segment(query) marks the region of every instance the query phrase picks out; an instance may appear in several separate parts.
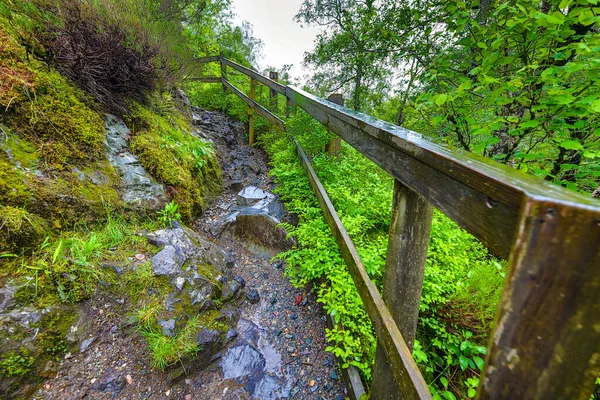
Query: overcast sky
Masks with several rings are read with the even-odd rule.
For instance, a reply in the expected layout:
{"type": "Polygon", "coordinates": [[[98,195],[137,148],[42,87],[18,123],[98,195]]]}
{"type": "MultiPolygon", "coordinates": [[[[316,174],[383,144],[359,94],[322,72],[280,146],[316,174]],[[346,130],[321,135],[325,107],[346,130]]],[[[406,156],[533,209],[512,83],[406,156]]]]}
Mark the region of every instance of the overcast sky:
{"type": "Polygon", "coordinates": [[[254,36],[261,39],[264,43],[263,54],[259,67],[264,68],[271,67],[280,68],[285,64],[294,64],[291,75],[300,79],[306,72],[302,66],[304,52],[312,50],[314,41],[319,29],[314,27],[302,28],[292,19],[300,7],[302,0],[233,0],[232,3],[239,20],[245,20],[253,25],[254,36]]]}

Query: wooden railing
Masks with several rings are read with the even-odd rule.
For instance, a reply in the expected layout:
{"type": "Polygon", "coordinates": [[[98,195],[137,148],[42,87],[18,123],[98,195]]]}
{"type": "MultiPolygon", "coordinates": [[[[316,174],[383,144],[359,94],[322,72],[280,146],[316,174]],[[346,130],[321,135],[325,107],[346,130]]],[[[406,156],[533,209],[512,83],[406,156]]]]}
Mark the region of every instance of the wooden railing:
{"type": "Polygon", "coordinates": [[[600,370],[600,202],[554,185],[488,159],[429,141],[421,135],[322,99],[293,86],[285,86],[222,57],[207,57],[199,62],[220,62],[222,77],[199,78],[204,82],[220,82],[248,104],[252,123],[254,112],[285,132],[285,122],[254,100],[254,89],[248,97],[227,80],[227,67],[251,77],[251,88],[258,82],[286,98],[289,106],[300,107],[395,178],[394,198],[382,297],[369,277],[356,250],[301,146],[297,143],[298,154],[376,331],[378,342],[371,399],[431,399],[428,388],[411,355],[416,329],[433,207],[438,208],[479,239],[495,254],[509,260],[507,276],[494,330],[490,338],[485,365],[477,399],[588,399],[600,370]]]}

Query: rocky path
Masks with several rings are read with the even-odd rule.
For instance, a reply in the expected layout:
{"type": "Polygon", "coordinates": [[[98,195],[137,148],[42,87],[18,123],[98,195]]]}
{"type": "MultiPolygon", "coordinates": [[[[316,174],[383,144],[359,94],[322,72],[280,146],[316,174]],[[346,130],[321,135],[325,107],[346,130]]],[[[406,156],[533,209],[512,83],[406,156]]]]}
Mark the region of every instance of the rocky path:
{"type": "Polygon", "coordinates": [[[196,109],[194,115],[199,134],[214,141],[224,171],[225,191],[194,225],[194,229],[227,250],[236,260],[230,275],[242,278],[246,287],[245,297],[239,306],[240,319],[235,328],[228,333],[228,345],[216,354],[208,368],[200,371],[188,370],[187,376],[173,384],[165,374],[150,367],[150,355],[143,338],[134,332],[128,317],[132,311],[126,300],[100,293],[84,307],[82,322],[87,328],[89,338],[79,353],[71,355],[62,361],[57,376],[45,382],[33,397],[43,399],[107,399],[280,399],[345,399],[346,393],[334,357],[324,351],[326,346],[324,314],[310,287],[295,290],[284,275],[284,265],[280,262],[270,262],[270,257],[289,244],[274,227],[281,220],[293,222],[272,193],[273,182],[267,175],[267,161],[264,152],[244,145],[242,126],[222,114],[196,109]],[[254,230],[265,237],[257,241],[243,234],[254,230]]]}

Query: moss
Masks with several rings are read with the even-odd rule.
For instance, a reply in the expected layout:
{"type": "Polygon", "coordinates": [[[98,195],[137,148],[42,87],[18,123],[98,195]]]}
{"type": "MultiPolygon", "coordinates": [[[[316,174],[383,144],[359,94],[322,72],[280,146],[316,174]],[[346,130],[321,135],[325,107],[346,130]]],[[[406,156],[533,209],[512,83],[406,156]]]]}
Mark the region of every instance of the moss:
{"type": "Polygon", "coordinates": [[[0,125],[0,129],[5,132],[6,138],[5,150],[13,162],[20,168],[36,168],[38,164],[39,158],[37,154],[35,146],[31,142],[17,136],[6,127],[0,125]]]}
{"type": "Polygon", "coordinates": [[[57,72],[36,60],[25,60],[25,49],[15,41],[0,23],[0,39],[8,49],[0,59],[0,98],[0,110],[4,111],[5,123],[20,134],[34,142],[42,159],[48,167],[63,171],[69,163],[83,163],[101,158],[104,138],[104,123],[100,115],[89,107],[92,100],[57,72]]]}
{"type": "Polygon", "coordinates": [[[34,214],[29,213],[25,209],[8,206],[0,206],[0,247],[4,250],[13,250],[25,248],[31,248],[37,245],[47,235],[48,227],[45,221],[40,217],[34,214]]]}
{"type": "Polygon", "coordinates": [[[160,182],[167,185],[170,194],[178,205],[184,221],[188,222],[203,211],[207,202],[219,191],[222,183],[221,172],[212,145],[190,134],[191,126],[182,114],[176,110],[171,110],[168,116],[161,115],[137,103],[133,103],[130,108],[131,112],[127,118],[128,125],[134,133],[131,143],[131,149],[139,158],[143,166],[160,182]]]}
{"type": "Polygon", "coordinates": [[[60,229],[66,226],[71,226],[75,223],[100,223],[106,220],[107,214],[106,207],[109,203],[114,212],[123,211],[124,205],[116,189],[117,183],[113,181],[114,177],[109,176],[104,184],[95,184],[87,179],[80,181],[76,173],[66,172],[57,175],[54,179],[46,177],[30,177],[27,182],[34,198],[28,208],[34,212],[47,218],[52,224],[53,228],[60,229]]]}
{"type": "Polygon", "coordinates": [[[18,169],[13,166],[5,152],[0,150],[0,204],[17,206],[22,204],[31,196],[24,182],[23,175],[18,169]]]}
{"type": "Polygon", "coordinates": [[[34,357],[30,356],[29,352],[24,348],[20,348],[19,352],[15,351],[3,355],[0,361],[0,370],[5,377],[20,377],[29,373],[34,362],[34,357]]]}
{"type": "Polygon", "coordinates": [[[214,330],[218,330],[222,332],[227,332],[230,327],[224,322],[220,319],[221,315],[219,311],[215,310],[210,310],[202,313],[198,315],[198,321],[199,325],[205,328],[214,330]]]}
{"type": "Polygon", "coordinates": [[[66,341],[66,336],[75,319],[75,316],[73,312],[69,310],[59,310],[57,309],[43,317],[39,322],[39,326],[42,330],[38,338],[40,344],[46,356],[57,361],[68,351],[70,347],[66,341]]]}

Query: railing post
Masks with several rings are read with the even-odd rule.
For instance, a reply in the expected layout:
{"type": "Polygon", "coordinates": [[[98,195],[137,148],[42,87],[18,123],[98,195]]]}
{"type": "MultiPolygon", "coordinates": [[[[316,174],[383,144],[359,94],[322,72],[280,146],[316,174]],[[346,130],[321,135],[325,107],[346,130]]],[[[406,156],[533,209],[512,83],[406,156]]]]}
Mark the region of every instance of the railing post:
{"type": "MultiPolygon", "coordinates": [[[[278,100],[277,93],[274,89],[270,89],[270,103],[271,111],[277,113],[278,109],[278,100]]],[[[276,71],[269,71],[269,78],[274,81],[278,83],[278,72],[276,71]]]]}
{"type": "MultiPolygon", "coordinates": [[[[416,332],[421,294],[432,220],[433,208],[430,203],[395,179],[392,215],[389,236],[386,267],[384,278],[383,299],[395,321],[408,347],[412,352],[416,332]]],[[[401,398],[400,389],[394,378],[394,374],[381,346],[378,344],[376,353],[371,394],[371,399],[378,400],[385,399],[396,400],[401,398]]]]}
{"type": "MultiPolygon", "coordinates": [[[[249,134],[249,145],[253,146],[254,142],[254,124],[255,120],[254,111],[252,107],[248,106],[248,112],[249,134]]],[[[255,80],[251,78],[250,85],[250,89],[249,98],[253,100],[255,99],[256,84],[256,80],[255,80]]]]}
{"type": "MultiPolygon", "coordinates": [[[[336,138],[331,139],[329,143],[326,146],[326,150],[330,155],[334,156],[338,154],[340,150],[341,146],[341,139],[338,137],[334,137],[336,138]]],[[[326,99],[332,102],[339,105],[344,105],[344,100],[342,94],[332,94],[326,99]]]]}
{"type": "MultiPolygon", "coordinates": [[[[223,57],[223,53],[220,53],[220,60],[221,78],[225,80],[227,80],[227,67],[223,60],[224,56],[223,57]]],[[[226,91],[226,87],[224,83],[223,84],[223,90],[226,91]]]]}
{"type": "Polygon", "coordinates": [[[506,283],[496,322],[496,329],[491,336],[486,364],[480,385],[479,399],[589,399],[600,370],[600,218],[592,209],[578,208],[560,201],[526,199],[523,205],[517,231],[517,238],[510,257],[506,283]]]}

